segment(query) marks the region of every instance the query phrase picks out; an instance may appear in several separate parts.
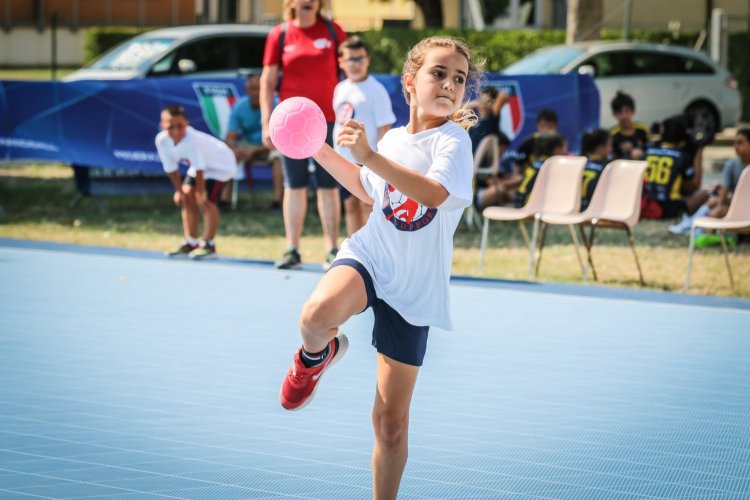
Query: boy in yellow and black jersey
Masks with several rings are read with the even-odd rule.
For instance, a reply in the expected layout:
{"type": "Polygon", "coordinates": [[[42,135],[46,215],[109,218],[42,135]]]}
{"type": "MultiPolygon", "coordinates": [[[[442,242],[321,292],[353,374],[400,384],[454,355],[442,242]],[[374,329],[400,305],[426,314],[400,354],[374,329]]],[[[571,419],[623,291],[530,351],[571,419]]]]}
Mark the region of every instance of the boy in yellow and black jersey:
{"type": "Polygon", "coordinates": [[[673,117],[665,120],[662,125],[661,141],[645,150],[647,165],[643,193],[642,216],[646,218],[663,219],[679,217],[683,213],[692,214],[707,200],[708,192],[700,189],[702,177],[702,169],[699,162],[694,162],[694,157],[685,151],[690,139],[686,122],[683,117],[673,117]]]}
{"type": "Polygon", "coordinates": [[[581,211],[585,210],[589,205],[599,180],[606,166],[607,166],[612,149],[612,141],[608,131],[604,129],[596,129],[584,134],[581,141],[581,154],[587,157],[587,162],[584,168],[581,193],[581,211]]]}
{"type": "Polygon", "coordinates": [[[610,133],[612,137],[612,151],[614,159],[626,159],[639,160],[643,159],[645,149],[649,141],[649,129],[644,124],[634,121],[635,107],[635,103],[631,96],[619,91],[611,102],[611,106],[612,112],[618,124],[611,129],[610,133]]]}
{"type": "Polygon", "coordinates": [[[523,207],[527,202],[539,171],[545,160],[554,155],[563,155],[567,154],[567,139],[559,133],[553,133],[549,134],[539,134],[536,140],[536,148],[532,156],[526,162],[523,167],[523,178],[516,192],[514,202],[515,207],[523,207]]]}

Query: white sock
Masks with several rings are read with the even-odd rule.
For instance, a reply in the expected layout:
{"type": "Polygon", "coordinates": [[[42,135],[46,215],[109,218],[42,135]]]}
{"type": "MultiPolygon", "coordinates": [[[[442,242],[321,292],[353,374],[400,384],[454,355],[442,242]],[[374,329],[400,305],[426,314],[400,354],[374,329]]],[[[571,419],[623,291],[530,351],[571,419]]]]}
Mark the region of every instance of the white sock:
{"type": "Polygon", "coordinates": [[[691,220],[699,217],[706,216],[710,213],[710,208],[705,204],[699,207],[699,208],[691,218],[691,220]]]}
{"type": "Polygon", "coordinates": [[[188,236],[186,236],[185,239],[186,242],[191,245],[195,246],[198,244],[198,240],[195,238],[188,236]]]}

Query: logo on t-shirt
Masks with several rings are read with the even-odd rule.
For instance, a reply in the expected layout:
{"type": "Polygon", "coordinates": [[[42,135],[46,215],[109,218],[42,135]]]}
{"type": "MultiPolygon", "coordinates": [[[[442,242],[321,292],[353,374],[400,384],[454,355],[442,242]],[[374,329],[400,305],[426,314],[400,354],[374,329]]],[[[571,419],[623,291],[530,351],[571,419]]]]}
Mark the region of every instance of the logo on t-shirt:
{"type": "Polygon", "coordinates": [[[437,212],[437,208],[428,208],[409,198],[388,184],[386,184],[382,206],[382,210],[385,216],[385,219],[389,221],[400,231],[416,231],[428,225],[434,219],[437,212]]]}
{"type": "Polygon", "coordinates": [[[326,38],[319,38],[313,41],[313,46],[318,49],[323,50],[332,47],[333,44],[331,40],[326,38]]]}
{"type": "Polygon", "coordinates": [[[355,113],[353,104],[347,101],[342,103],[336,107],[335,112],[336,116],[336,120],[338,124],[342,125],[348,120],[354,118],[355,113]]]}

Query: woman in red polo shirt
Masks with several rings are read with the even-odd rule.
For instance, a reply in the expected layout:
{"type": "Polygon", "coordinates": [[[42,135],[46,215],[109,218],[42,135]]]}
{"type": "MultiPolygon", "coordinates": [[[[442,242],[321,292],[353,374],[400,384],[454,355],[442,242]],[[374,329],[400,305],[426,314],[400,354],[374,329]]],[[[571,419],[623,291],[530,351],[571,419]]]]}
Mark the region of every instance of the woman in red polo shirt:
{"type": "MultiPolygon", "coordinates": [[[[285,0],[285,21],[275,27],[268,35],[264,55],[260,94],[264,145],[273,147],[269,134],[268,125],[273,105],[274,91],[278,90],[279,101],[295,96],[302,96],[313,100],[322,110],[328,123],[327,143],[332,145],[332,132],[335,116],[332,105],[334,89],[339,81],[337,55],[338,45],[346,39],[346,34],[339,25],[321,15],[323,0],[285,0]]],[[[281,260],[276,263],[276,268],[289,269],[302,267],[299,248],[307,207],[307,188],[309,181],[308,159],[299,160],[283,157],[283,164],[285,188],[283,210],[287,249],[281,260]]],[[[332,262],[338,250],[337,238],[341,214],[338,186],[334,178],[315,162],[318,209],[327,246],[324,267],[332,262]]]]}

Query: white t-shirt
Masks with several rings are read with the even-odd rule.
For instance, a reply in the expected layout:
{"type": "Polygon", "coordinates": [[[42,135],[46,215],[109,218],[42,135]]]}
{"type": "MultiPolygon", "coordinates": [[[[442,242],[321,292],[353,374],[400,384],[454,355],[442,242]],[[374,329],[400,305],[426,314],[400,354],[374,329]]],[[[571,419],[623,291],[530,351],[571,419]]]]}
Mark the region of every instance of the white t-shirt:
{"type": "Polygon", "coordinates": [[[166,131],[161,131],[156,137],[155,141],[157,150],[165,172],[170,173],[178,170],[179,166],[188,166],[187,174],[192,177],[196,177],[196,171],[200,170],[204,171],[204,178],[217,180],[222,182],[231,179],[237,167],[235,156],[231,149],[222,141],[209,134],[197,130],[191,127],[187,127],[185,136],[176,146],[166,131]]]}
{"type": "MultiPolygon", "coordinates": [[[[383,126],[393,124],[396,120],[389,95],[385,87],[372,76],[368,76],[365,80],[358,82],[353,82],[348,79],[340,82],[334,90],[333,107],[336,117],[334,125],[333,136],[335,144],[340,128],[347,119],[353,119],[363,122],[365,126],[365,131],[370,145],[373,150],[377,151],[378,129],[383,126]]],[[[355,162],[349,149],[335,146],[335,150],[342,154],[346,159],[355,162]]]]}
{"type": "Polygon", "coordinates": [[[453,236],[462,216],[463,209],[471,204],[473,165],[471,141],[467,132],[454,122],[448,121],[440,127],[414,134],[409,134],[404,126],[388,131],[377,147],[382,155],[406,167],[421,173],[443,185],[450,195],[438,208],[429,209],[406,197],[365,166],[361,169],[360,179],[364,188],[374,201],[373,209],[365,226],[344,242],[336,259],[350,258],[362,263],[372,277],[377,296],[389,304],[408,322],[417,326],[434,326],[446,329],[452,329],[449,296],[449,282],[452,264],[453,236]]]}

